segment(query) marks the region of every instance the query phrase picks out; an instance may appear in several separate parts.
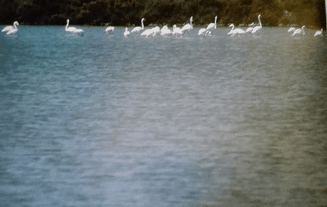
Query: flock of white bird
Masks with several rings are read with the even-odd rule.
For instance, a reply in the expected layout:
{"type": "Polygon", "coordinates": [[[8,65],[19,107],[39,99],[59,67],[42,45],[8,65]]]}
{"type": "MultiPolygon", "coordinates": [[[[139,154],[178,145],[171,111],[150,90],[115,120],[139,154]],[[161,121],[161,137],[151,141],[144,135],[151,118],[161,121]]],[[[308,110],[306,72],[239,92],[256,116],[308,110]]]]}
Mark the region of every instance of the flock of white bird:
{"type": "MultiPolygon", "coordinates": [[[[167,26],[163,26],[160,30],[160,27],[158,26],[144,30],[144,18],[141,19],[141,26],[136,27],[129,31],[127,27],[125,29],[124,36],[126,37],[133,33],[137,33],[142,32],[140,36],[145,36],[147,37],[151,35],[154,36],[159,33],[163,36],[168,35],[182,35],[194,28],[193,27],[192,22],[194,17],[190,17],[190,23],[187,24],[180,28],[173,24],[173,28],[171,31],[167,26]]],[[[235,28],[234,24],[230,24],[229,28],[232,27],[231,31],[226,34],[232,36],[236,35],[240,35],[250,33],[254,34],[262,29],[262,24],[260,19],[261,15],[258,15],[258,19],[259,25],[255,26],[254,22],[245,30],[239,28],[235,28]]],[[[217,28],[217,17],[216,15],[214,23],[210,23],[206,28],[201,28],[198,33],[198,35],[211,36],[213,30],[217,28]]],[[[7,26],[1,30],[7,34],[7,35],[14,34],[18,31],[17,25],[20,25],[16,20],[12,26],[7,26]]],[[[84,30],[74,27],[69,27],[69,19],[67,19],[67,23],[65,29],[65,31],[72,33],[79,34],[83,34],[84,30]]],[[[293,27],[289,28],[288,32],[293,32],[292,36],[303,34],[302,35],[306,34],[304,30],[305,26],[303,25],[301,29],[297,29],[293,27]]],[[[105,29],[105,32],[109,33],[113,33],[114,29],[114,26],[110,26],[105,29]]],[[[322,36],[323,29],[319,30],[315,32],[314,36],[322,36]]]]}
{"type": "MultiPolygon", "coordinates": [[[[305,34],[304,27],[305,29],[305,24],[301,29],[297,29],[293,27],[289,28],[288,32],[293,32],[292,36],[299,34],[305,35],[303,34],[305,34]]],[[[315,36],[322,36],[323,27],[320,31],[316,31],[314,35],[315,36]]]]}

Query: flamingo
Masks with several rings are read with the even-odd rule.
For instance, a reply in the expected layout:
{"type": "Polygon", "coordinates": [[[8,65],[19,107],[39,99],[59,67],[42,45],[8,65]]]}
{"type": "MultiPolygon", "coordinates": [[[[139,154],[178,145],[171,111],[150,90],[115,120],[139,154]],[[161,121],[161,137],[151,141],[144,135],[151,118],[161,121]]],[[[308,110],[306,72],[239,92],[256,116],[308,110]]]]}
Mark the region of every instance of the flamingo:
{"type": "Polygon", "coordinates": [[[215,22],[214,23],[210,23],[207,27],[206,30],[211,30],[216,29],[217,16],[215,16],[215,22]]]}
{"type": "Polygon", "coordinates": [[[183,34],[181,29],[175,25],[173,25],[173,30],[172,34],[176,34],[176,37],[178,34],[182,35],[183,34]]]}
{"type": "Polygon", "coordinates": [[[2,29],[1,32],[6,32],[11,30],[17,28],[17,25],[19,25],[18,21],[15,21],[13,24],[13,26],[7,26],[2,29]]]}
{"type": "Polygon", "coordinates": [[[149,29],[144,30],[141,34],[141,36],[146,36],[147,37],[152,34],[154,37],[158,31],[159,33],[160,31],[160,29],[157,25],[156,27],[149,29]]]}
{"type": "Polygon", "coordinates": [[[304,36],[305,32],[304,33],[305,24],[304,27],[303,25],[301,29],[298,29],[294,30],[294,31],[292,35],[293,36],[297,34],[301,34],[301,32],[304,36]]]}
{"type": "Polygon", "coordinates": [[[253,34],[262,29],[261,19],[260,21],[261,14],[258,15],[259,26],[255,26],[252,31],[252,35],[253,34]]]}
{"type": "Polygon", "coordinates": [[[114,29],[114,27],[112,26],[110,26],[106,28],[105,32],[109,33],[113,33],[114,29]]]}
{"type": "Polygon", "coordinates": [[[192,20],[193,22],[193,16],[191,16],[190,19],[190,23],[187,24],[182,27],[181,31],[184,32],[188,31],[192,29],[193,29],[192,20]]]}
{"type": "Polygon", "coordinates": [[[291,32],[295,30],[297,28],[291,27],[290,27],[288,31],[289,32],[291,32]]]}
{"type": "Polygon", "coordinates": [[[207,30],[205,28],[201,28],[198,33],[198,35],[200,35],[205,34],[207,30]]]}
{"type": "Polygon", "coordinates": [[[130,35],[130,31],[129,33],[127,26],[125,29],[124,36],[126,37],[130,35]]]}
{"type": "Polygon", "coordinates": [[[65,28],[65,31],[75,33],[82,33],[85,32],[81,29],[77,29],[76,27],[68,27],[69,25],[69,19],[67,19],[67,24],[65,28]]]}
{"type": "Polygon", "coordinates": [[[252,31],[254,27],[253,26],[255,25],[253,21],[246,30],[246,33],[250,32],[248,33],[252,32],[252,31]]]}
{"type": "Polygon", "coordinates": [[[136,32],[141,32],[139,31],[144,30],[144,25],[143,21],[146,19],[142,18],[141,21],[141,27],[137,26],[139,27],[135,27],[134,30],[133,28],[131,32],[133,33],[136,32]]]}
{"type": "Polygon", "coordinates": [[[153,30],[151,29],[147,29],[141,33],[141,36],[146,36],[147,37],[153,33],[153,30]]]}
{"type": "Polygon", "coordinates": [[[208,36],[206,35],[211,36],[211,31],[204,28],[201,28],[198,33],[198,35],[203,35],[208,36]]]}
{"type": "Polygon", "coordinates": [[[232,27],[231,31],[228,33],[227,32],[228,36],[230,33],[233,37],[235,34],[239,34],[238,35],[246,33],[245,31],[239,28],[234,29],[234,24],[232,24],[228,27],[232,27]]]}
{"type": "Polygon", "coordinates": [[[211,36],[212,33],[209,29],[205,34],[205,35],[210,36],[211,36]]]}
{"type": "Polygon", "coordinates": [[[154,36],[158,33],[160,32],[160,27],[159,26],[155,26],[157,27],[152,28],[153,34],[152,35],[154,36]]]}
{"type": "Polygon", "coordinates": [[[317,35],[323,36],[322,31],[323,31],[323,27],[320,31],[316,31],[314,35],[315,36],[319,36],[317,35]]]}
{"type": "Polygon", "coordinates": [[[169,30],[167,26],[163,26],[163,28],[161,30],[161,35],[168,35],[172,34],[171,30],[169,30]]]}

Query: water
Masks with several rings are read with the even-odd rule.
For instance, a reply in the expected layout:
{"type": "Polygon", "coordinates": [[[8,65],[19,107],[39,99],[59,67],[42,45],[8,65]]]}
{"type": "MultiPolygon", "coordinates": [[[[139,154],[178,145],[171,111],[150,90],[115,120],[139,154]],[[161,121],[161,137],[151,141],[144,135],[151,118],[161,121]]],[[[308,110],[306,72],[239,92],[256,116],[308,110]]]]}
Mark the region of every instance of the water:
{"type": "Polygon", "coordinates": [[[104,34],[104,27],[82,27],[85,32],[83,36],[67,34],[62,27],[35,27],[19,26],[19,32],[12,36],[0,34],[0,206],[225,206],[327,206],[327,60],[327,37],[313,37],[314,31],[306,30],[306,35],[292,38],[285,28],[263,28],[258,36],[228,37],[229,28],[218,28],[211,37],[197,37],[198,27],[182,38],[157,36],[146,38],[136,35],[124,38],[124,28],[116,28],[113,35],[104,34]]]}

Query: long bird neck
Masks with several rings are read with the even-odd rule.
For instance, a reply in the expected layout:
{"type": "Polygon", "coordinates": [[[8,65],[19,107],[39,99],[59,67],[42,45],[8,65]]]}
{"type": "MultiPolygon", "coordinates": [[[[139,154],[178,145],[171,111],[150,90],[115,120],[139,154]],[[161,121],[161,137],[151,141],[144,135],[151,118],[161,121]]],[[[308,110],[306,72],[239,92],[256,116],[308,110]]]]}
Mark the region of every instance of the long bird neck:
{"type": "Polygon", "coordinates": [[[142,18],[141,23],[142,31],[144,28],[143,19],[142,18]]]}
{"type": "Polygon", "coordinates": [[[260,21],[260,16],[258,16],[258,19],[260,27],[262,27],[261,20],[260,21]]]}
{"type": "Polygon", "coordinates": [[[215,24],[214,28],[216,29],[216,27],[217,17],[215,17],[215,24]]]}

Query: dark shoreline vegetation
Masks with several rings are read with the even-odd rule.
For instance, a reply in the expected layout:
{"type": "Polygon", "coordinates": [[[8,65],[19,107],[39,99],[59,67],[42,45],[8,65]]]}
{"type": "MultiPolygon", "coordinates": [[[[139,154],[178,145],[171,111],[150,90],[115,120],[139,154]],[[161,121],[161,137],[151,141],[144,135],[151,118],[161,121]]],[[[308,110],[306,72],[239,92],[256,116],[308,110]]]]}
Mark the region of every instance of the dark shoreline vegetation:
{"type": "Polygon", "coordinates": [[[38,26],[62,25],[66,25],[66,19],[70,19],[70,24],[93,26],[127,26],[140,25],[140,21],[143,16],[146,20],[144,22],[145,26],[158,25],[168,25],[188,23],[190,16],[193,16],[193,21],[194,25],[205,25],[214,21],[214,16],[218,16],[218,24],[227,26],[230,22],[236,25],[243,24],[247,25],[252,22],[258,23],[257,17],[260,13],[263,26],[270,26],[307,25],[306,28],[322,28],[326,29],[325,4],[324,0],[221,0],[94,0],[58,0],[54,1],[50,0],[0,0],[0,25],[9,25],[16,21],[21,25],[40,25],[38,26]]]}

